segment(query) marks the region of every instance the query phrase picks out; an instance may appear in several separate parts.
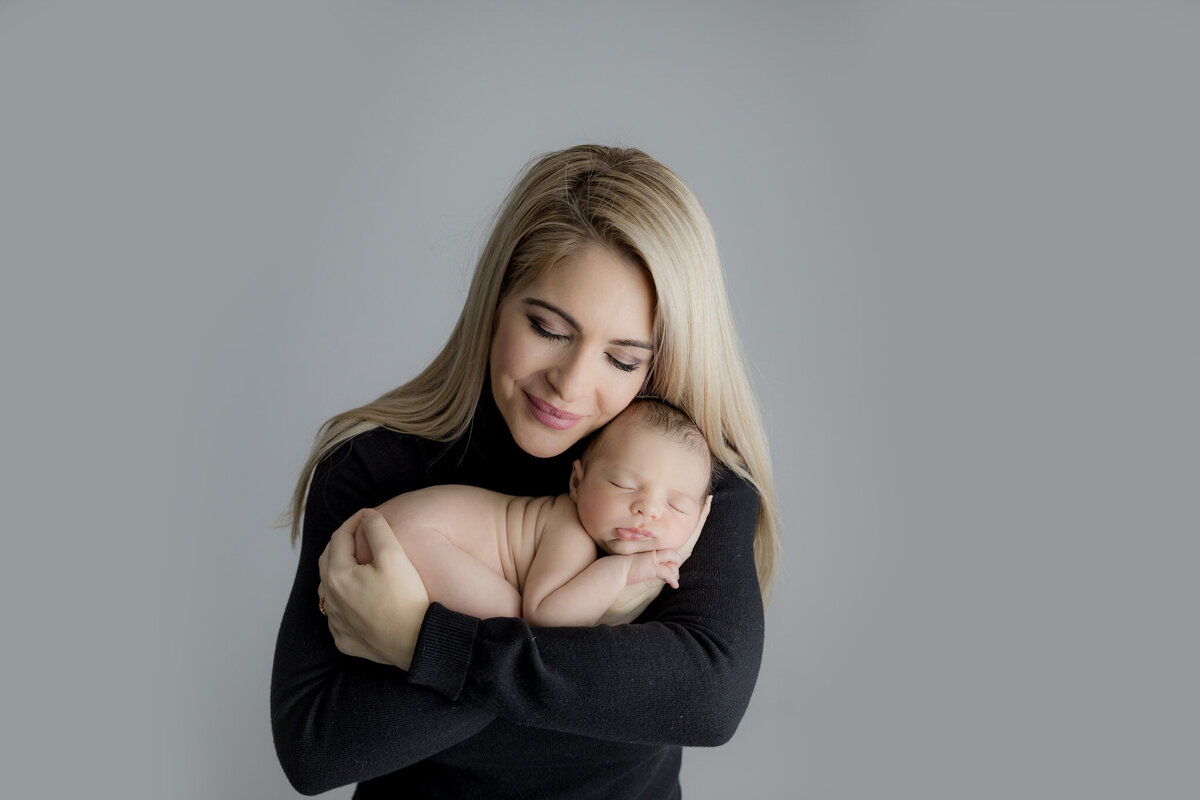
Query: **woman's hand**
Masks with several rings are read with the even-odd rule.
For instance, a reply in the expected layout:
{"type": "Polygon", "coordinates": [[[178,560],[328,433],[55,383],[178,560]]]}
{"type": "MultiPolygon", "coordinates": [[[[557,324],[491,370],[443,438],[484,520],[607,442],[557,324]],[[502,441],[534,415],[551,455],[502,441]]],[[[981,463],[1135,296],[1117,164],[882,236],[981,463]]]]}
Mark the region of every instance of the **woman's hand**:
{"type": "Polygon", "coordinates": [[[338,650],[346,654],[408,669],[429,600],[423,583],[385,519],[374,509],[365,509],[356,513],[336,530],[319,560],[320,581],[317,600],[328,617],[328,624],[338,650]]]}

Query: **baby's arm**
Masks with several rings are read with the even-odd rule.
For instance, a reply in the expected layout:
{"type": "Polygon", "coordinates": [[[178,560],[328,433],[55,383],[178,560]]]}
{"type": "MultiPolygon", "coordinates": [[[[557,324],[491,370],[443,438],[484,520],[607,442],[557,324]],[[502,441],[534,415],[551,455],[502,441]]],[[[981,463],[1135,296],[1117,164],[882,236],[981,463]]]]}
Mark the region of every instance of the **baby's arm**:
{"type": "Polygon", "coordinates": [[[656,577],[639,583],[627,585],[619,594],[615,601],[601,615],[596,624],[605,625],[617,625],[630,623],[638,617],[660,593],[666,583],[664,579],[656,577]]]}
{"type": "MultiPolygon", "coordinates": [[[[556,499],[531,565],[523,594],[523,617],[532,624],[543,626],[588,626],[596,624],[620,598],[625,589],[657,577],[677,586],[680,556],[672,550],[659,550],[627,555],[610,555],[595,559],[596,544],[579,523],[574,504],[565,496],[556,499]]],[[[646,589],[640,589],[639,599],[646,589]]]]}

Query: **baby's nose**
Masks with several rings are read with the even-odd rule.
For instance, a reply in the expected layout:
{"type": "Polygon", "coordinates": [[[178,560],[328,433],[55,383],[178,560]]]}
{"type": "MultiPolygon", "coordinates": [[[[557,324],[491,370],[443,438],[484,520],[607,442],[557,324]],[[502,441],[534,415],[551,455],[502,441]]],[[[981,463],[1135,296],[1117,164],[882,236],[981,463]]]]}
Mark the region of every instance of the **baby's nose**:
{"type": "Polygon", "coordinates": [[[656,503],[642,500],[635,504],[635,512],[652,520],[656,520],[660,518],[662,514],[661,510],[656,503]]]}

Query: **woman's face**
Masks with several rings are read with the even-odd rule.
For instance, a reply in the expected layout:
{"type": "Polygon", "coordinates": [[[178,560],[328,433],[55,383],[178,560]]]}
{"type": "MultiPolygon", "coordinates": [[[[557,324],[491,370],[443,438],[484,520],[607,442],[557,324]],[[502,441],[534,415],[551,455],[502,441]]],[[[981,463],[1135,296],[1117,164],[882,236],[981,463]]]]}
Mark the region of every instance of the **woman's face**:
{"type": "Polygon", "coordinates": [[[647,376],[653,353],[653,286],[644,270],[610,249],[595,244],[576,255],[565,258],[539,278],[501,302],[490,354],[490,376],[494,399],[518,446],[535,457],[554,457],[611,420],[637,395],[647,376]]]}

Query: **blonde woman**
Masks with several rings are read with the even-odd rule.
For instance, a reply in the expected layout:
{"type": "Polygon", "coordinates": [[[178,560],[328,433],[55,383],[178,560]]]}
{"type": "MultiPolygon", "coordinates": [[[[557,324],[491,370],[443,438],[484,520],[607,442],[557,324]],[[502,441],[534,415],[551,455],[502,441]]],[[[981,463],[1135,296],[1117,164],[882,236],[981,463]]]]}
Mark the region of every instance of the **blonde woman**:
{"type": "Polygon", "coordinates": [[[302,529],[300,562],[278,638],[271,692],[274,737],[283,768],[297,790],[312,794],[357,781],[356,797],[678,797],[681,747],[720,745],[732,736],[754,689],[763,643],[763,599],[773,578],[778,532],[767,443],[730,315],[711,225],[691,191],[666,167],[637,150],[582,146],[547,155],[531,164],[507,198],[477,267],[465,306],[446,346],[423,373],[372,403],[337,416],[324,425],[292,499],[293,539],[302,529]],[[665,589],[632,623],[585,628],[535,628],[519,618],[476,619],[429,601],[415,570],[380,514],[355,514],[403,492],[439,483],[469,484],[516,496],[557,493],[585,437],[601,428],[641,392],[661,397],[693,418],[726,468],[716,487],[704,532],[680,572],[678,589],[665,589]],[[360,566],[354,554],[359,521],[373,560],[360,566]]]}

